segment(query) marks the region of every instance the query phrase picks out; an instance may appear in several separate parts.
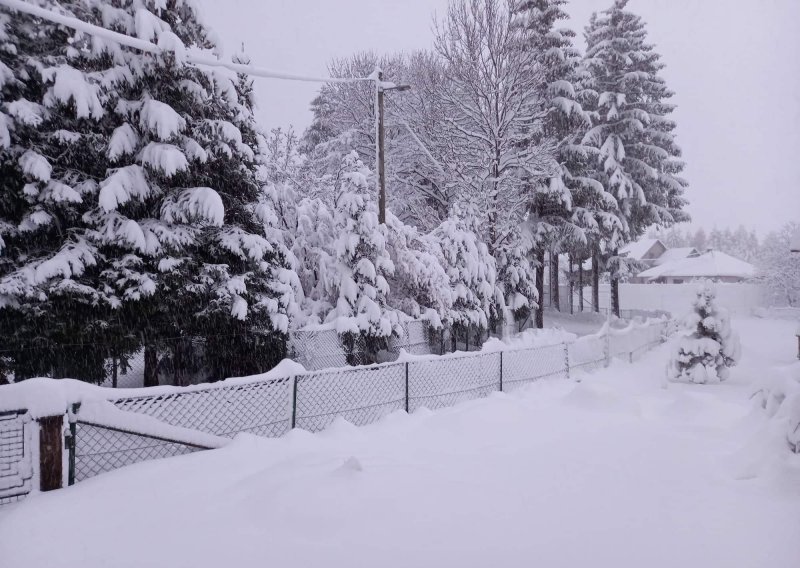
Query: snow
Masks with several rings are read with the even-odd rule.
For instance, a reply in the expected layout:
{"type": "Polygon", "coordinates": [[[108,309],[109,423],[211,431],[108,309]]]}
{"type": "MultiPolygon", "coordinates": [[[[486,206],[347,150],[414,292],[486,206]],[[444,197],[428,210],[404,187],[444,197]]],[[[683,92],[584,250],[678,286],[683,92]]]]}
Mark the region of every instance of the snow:
{"type": "Polygon", "coordinates": [[[164,142],[168,141],[186,127],[186,121],[168,104],[152,99],[148,99],[143,104],[139,115],[140,127],[155,133],[160,141],[164,142]]]}
{"type": "Polygon", "coordinates": [[[230,443],[230,439],[202,432],[198,430],[174,426],[143,414],[121,410],[109,401],[97,399],[82,403],[78,412],[79,421],[97,425],[103,425],[179,442],[189,445],[200,446],[211,449],[222,447],[230,443]]]}
{"type": "Polygon", "coordinates": [[[642,272],[636,276],[640,278],[653,279],[666,276],[692,278],[706,278],[733,277],[747,279],[755,277],[757,272],[753,265],[719,251],[712,250],[698,256],[672,262],[665,263],[642,272]]]}
{"type": "Polygon", "coordinates": [[[698,255],[697,250],[693,247],[681,247],[668,249],[661,255],[653,263],[657,266],[670,262],[684,259],[693,255],[698,255]]]}
{"type": "Polygon", "coordinates": [[[800,460],[775,441],[771,417],[749,398],[771,365],[790,365],[794,353],[791,321],[736,320],[744,340],[746,356],[724,385],[663,384],[656,370],[664,365],[671,347],[656,349],[634,365],[619,364],[576,380],[543,380],[516,394],[498,394],[439,411],[397,412],[370,426],[357,428],[339,418],[317,436],[298,430],[278,440],[241,435],[222,449],[143,463],[102,475],[61,491],[35,495],[0,512],[0,556],[6,566],[157,567],[281,566],[516,567],[542,566],[792,568],[800,561],[797,537],[800,532],[800,460]]]}
{"type": "Polygon", "coordinates": [[[645,256],[653,246],[661,242],[657,239],[642,239],[628,244],[619,250],[619,255],[636,260],[647,260],[650,258],[645,256]]]}

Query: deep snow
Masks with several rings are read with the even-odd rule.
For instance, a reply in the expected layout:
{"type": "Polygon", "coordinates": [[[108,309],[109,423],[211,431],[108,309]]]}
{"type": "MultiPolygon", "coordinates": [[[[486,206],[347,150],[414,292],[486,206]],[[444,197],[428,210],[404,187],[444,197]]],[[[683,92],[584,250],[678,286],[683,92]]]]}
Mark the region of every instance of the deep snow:
{"type": "Polygon", "coordinates": [[[707,385],[664,384],[664,369],[673,345],[662,346],[632,365],[622,364],[572,380],[544,380],[514,395],[500,394],[436,412],[397,413],[373,425],[358,429],[340,420],[318,435],[296,430],[280,440],[241,435],[226,448],[136,465],[100,476],[63,491],[33,496],[0,514],[0,557],[3,568],[70,567],[218,567],[223,566],[430,567],[665,567],[788,568],[800,565],[800,462],[787,451],[766,455],[752,450],[767,421],[749,398],[775,365],[790,365],[795,355],[794,322],[751,319],[732,322],[743,338],[743,360],[725,384],[707,385]]]}

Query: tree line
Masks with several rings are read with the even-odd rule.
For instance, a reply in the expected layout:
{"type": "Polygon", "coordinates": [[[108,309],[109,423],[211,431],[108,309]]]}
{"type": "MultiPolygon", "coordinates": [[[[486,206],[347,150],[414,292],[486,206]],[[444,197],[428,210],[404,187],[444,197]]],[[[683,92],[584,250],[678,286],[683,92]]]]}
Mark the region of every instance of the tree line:
{"type": "MultiPolygon", "coordinates": [[[[330,64],[332,76],[367,76],[380,66],[388,80],[414,86],[408,93],[387,93],[387,160],[389,208],[385,225],[378,222],[373,171],[375,148],[374,83],[326,83],[312,102],[313,122],[300,138],[291,131],[264,132],[255,121],[252,78],[186,64],[186,50],[215,50],[212,32],[199,21],[191,3],[76,0],[56,4],[61,13],[160,45],[162,54],[145,53],[36,18],[0,9],[0,321],[0,372],[17,379],[44,374],[101,381],[111,360],[122,365],[144,350],[145,384],[156,384],[160,373],[169,373],[178,385],[202,376],[216,379],[266,370],[286,354],[287,335],[296,328],[327,326],[338,331],[347,350],[380,351],[404,318],[424,318],[433,334],[445,325],[465,334],[534,316],[541,327],[544,258],[566,253],[577,263],[591,257],[595,285],[601,271],[609,271],[613,288],[628,268],[616,251],[651,227],[686,221],[683,170],[661,58],[647,39],[645,23],[620,0],[592,17],[585,31],[587,52],[577,50],[574,31],[561,28],[566,0],[454,0],[436,26],[432,50],[381,56],[365,52],[330,64]]],[[[245,53],[236,53],[234,62],[249,63],[245,53]]]]}

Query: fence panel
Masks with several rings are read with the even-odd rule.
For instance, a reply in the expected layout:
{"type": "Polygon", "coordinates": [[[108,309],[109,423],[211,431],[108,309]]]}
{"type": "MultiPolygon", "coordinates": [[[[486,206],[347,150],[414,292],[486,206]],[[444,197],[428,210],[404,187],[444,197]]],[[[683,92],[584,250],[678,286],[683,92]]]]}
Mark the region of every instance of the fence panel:
{"type": "Polygon", "coordinates": [[[356,425],[364,425],[375,421],[393,411],[405,408],[406,386],[405,363],[330,370],[322,372],[296,376],[296,427],[315,432],[323,429],[339,416],[356,425]]]}
{"type": "Polygon", "coordinates": [[[194,429],[224,437],[231,437],[240,432],[249,432],[260,436],[276,437],[286,433],[291,427],[292,377],[218,387],[213,386],[169,394],[120,399],[111,401],[120,409],[149,415],[171,425],[194,429]]]}
{"type": "Polygon", "coordinates": [[[549,377],[568,377],[567,356],[565,343],[556,345],[508,351],[503,352],[503,391],[512,391],[538,379],[549,377]]]}
{"type": "Polygon", "coordinates": [[[33,466],[29,438],[30,426],[32,422],[26,410],[17,410],[13,411],[0,413],[0,506],[18,501],[24,498],[32,490],[32,482],[33,466]]]}
{"type": "Polygon", "coordinates": [[[70,475],[70,483],[82,481],[99,474],[144,461],[181,455],[201,450],[206,448],[121,430],[105,426],[82,422],[78,420],[75,425],[74,471],[70,475]]]}
{"type": "Polygon", "coordinates": [[[576,341],[568,345],[570,369],[589,371],[603,366],[606,362],[605,345],[605,336],[592,335],[578,338],[576,341]]]}
{"type": "Polygon", "coordinates": [[[422,407],[434,409],[452,406],[460,402],[487,396],[490,392],[500,390],[500,377],[501,357],[499,353],[462,354],[461,356],[410,362],[408,364],[409,380],[409,412],[422,407]]]}

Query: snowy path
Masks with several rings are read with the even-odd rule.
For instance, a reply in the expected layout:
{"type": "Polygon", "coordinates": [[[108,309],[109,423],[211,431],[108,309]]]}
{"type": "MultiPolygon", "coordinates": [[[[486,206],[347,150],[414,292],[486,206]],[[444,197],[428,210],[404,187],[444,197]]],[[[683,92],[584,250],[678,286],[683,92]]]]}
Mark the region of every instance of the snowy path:
{"type": "Polygon", "coordinates": [[[619,364],[576,381],[544,381],[515,397],[501,394],[434,413],[396,414],[373,426],[358,428],[339,422],[318,436],[298,431],[276,441],[242,436],[228,448],[138,465],[95,478],[67,490],[32,498],[0,517],[0,563],[4,568],[211,567],[503,567],[794,568],[800,565],[800,464],[785,457],[760,468],[744,467],[740,448],[761,423],[748,398],[770,366],[791,363],[794,351],[792,322],[750,320],[733,322],[741,333],[746,358],[727,384],[716,386],[661,385],[669,348],[661,347],[634,365],[619,364]]]}

